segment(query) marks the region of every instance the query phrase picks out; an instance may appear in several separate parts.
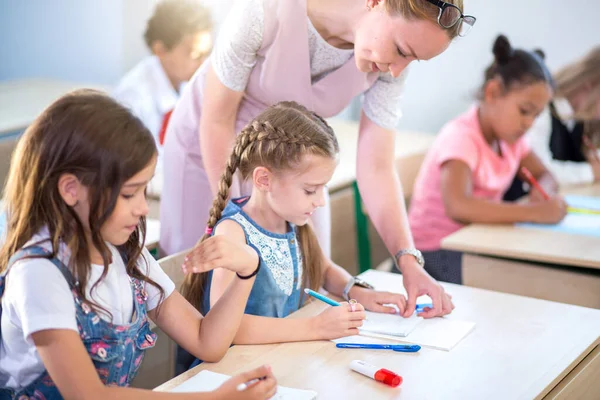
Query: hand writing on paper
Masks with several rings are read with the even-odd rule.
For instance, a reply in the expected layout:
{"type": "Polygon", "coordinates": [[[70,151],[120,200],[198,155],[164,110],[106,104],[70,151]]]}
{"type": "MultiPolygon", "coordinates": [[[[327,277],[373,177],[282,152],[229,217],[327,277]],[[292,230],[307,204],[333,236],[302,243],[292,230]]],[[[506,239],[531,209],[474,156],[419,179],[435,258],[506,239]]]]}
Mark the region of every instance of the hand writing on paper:
{"type": "Polygon", "coordinates": [[[410,317],[415,312],[417,297],[424,295],[428,295],[432,300],[433,308],[418,314],[424,318],[431,318],[449,314],[454,308],[450,295],[446,293],[443,287],[434,279],[420,266],[414,260],[414,264],[405,264],[402,269],[403,281],[408,297],[407,306],[402,315],[406,318],[410,317]]]}
{"type": "Polygon", "coordinates": [[[342,337],[355,335],[359,335],[358,327],[361,327],[366,316],[363,306],[359,303],[351,305],[347,302],[342,302],[339,306],[333,307],[329,307],[319,314],[311,319],[314,331],[320,339],[327,340],[336,339],[342,337]]]}
{"type": "Polygon", "coordinates": [[[557,196],[550,199],[541,201],[534,204],[534,212],[532,216],[532,222],[544,224],[555,224],[561,221],[567,215],[567,205],[562,197],[557,196]]]}
{"type": "Polygon", "coordinates": [[[224,383],[219,388],[214,391],[215,399],[258,400],[262,400],[269,399],[275,395],[277,390],[277,383],[269,366],[262,366],[258,368],[233,377],[224,383]],[[241,392],[237,389],[239,385],[253,380],[254,379],[261,379],[241,392]]]}
{"type": "Polygon", "coordinates": [[[396,293],[377,291],[357,286],[353,286],[349,293],[349,297],[356,300],[364,306],[366,310],[374,312],[385,313],[395,313],[399,311],[400,314],[403,314],[406,307],[406,299],[404,295],[396,293]],[[398,308],[388,306],[393,304],[398,308]]]}

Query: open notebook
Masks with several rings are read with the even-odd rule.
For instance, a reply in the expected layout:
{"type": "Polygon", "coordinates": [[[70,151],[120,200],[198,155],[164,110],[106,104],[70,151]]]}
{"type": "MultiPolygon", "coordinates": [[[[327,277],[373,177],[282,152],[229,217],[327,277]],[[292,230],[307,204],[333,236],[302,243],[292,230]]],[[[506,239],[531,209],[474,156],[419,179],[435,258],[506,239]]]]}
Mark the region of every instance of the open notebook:
{"type": "MultiPolygon", "coordinates": [[[[171,392],[206,392],[215,390],[231,377],[230,376],[206,370],[204,370],[199,373],[178,386],[172,389],[171,392]]],[[[278,386],[277,393],[271,400],[312,400],[317,398],[317,393],[313,391],[288,388],[286,387],[278,386]]]]}
{"type": "MultiPolygon", "coordinates": [[[[413,330],[405,336],[393,335],[388,333],[395,333],[396,328],[392,326],[384,326],[377,332],[372,332],[364,329],[360,330],[360,335],[351,336],[333,340],[336,343],[389,343],[390,340],[409,343],[440,350],[449,351],[454,347],[472,331],[475,326],[474,322],[458,320],[446,317],[423,320],[416,325],[413,330]],[[386,340],[375,340],[372,338],[384,339],[386,340]]],[[[403,317],[396,316],[398,319],[403,317]]]]}
{"type": "MultiPolygon", "coordinates": [[[[546,224],[526,223],[519,223],[515,225],[531,228],[556,231],[573,234],[578,234],[582,235],[600,237],[600,215],[596,213],[585,213],[569,212],[561,222],[550,225],[546,224]]],[[[565,196],[565,200],[569,207],[577,208],[585,210],[600,210],[600,198],[584,196],[565,196]]]]}
{"type": "Polygon", "coordinates": [[[363,323],[363,327],[359,328],[359,332],[364,335],[377,334],[382,334],[391,336],[404,337],[408,336],[424,319],[416,316],[416,314],[409,318],[404,318],[398,314],[389,314],[370,312],[366,311],[366,319],[363,323]]]}

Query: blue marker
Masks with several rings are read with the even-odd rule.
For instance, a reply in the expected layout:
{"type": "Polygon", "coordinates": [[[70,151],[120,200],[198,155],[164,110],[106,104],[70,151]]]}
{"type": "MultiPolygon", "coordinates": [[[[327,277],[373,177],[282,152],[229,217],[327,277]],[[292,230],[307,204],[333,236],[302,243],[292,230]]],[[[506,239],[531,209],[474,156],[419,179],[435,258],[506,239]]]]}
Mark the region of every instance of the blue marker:
{"type": "Polygon", "coordinates": [[[416,307],[416,312],[419,313],[424,312],[426,307],[427,308],[433,309],[433,304],[429,303],[425,303],[423,304],[417,304],[416,307]]]}
{"type": "Polygon", "coordinates": [[[337,302],[310,289],[306,288],[305,287],[304,292],[307,294],[332,306],[338,306],[341,304],[337,302]]]}
{"type": "Polygon", "coordinates": [[[399,345],[383,344],[371,344],[349,343],[337,343],[335,347],[340,348],[366,349],[379,349],[392,350],[398,352],[410,352],[408,353],[418,352],[422,347],[418,345],[405,345],[397,344],[399,345]]]}

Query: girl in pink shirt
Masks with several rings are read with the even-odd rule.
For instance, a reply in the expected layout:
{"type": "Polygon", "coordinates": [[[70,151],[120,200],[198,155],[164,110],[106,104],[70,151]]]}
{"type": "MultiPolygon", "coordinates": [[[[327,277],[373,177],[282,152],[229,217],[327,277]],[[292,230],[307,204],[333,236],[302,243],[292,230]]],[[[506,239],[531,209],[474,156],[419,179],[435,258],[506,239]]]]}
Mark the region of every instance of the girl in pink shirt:
{"type": "Polygon", "coordinates": [[[435,279],[461,284],[461,253],[439,249],[441,240],[467,223],[507,223],[524,222],[555,223],[561,220],[566,212],[566,203],[556,195],[557,183],[535,154],[530,150],[523,137],[538,115],[547,105],[553,95],[553,81],[543,61],[543,53],[539,51],[531,52],[519,49],[513,49],[505,36],[499,35],[493,46],[494,62],[487,68],[479,102],[466,112],[444,126],[424,161],[416,181],[409,214],[409,218],[416,246],[423,251],[426,269],[435,279]],[[533,193],[531,202],[518,204],[503,202],[501,198],[522,166],[527,168],[552,197],[546,201],[540,193],[533,193]]]}

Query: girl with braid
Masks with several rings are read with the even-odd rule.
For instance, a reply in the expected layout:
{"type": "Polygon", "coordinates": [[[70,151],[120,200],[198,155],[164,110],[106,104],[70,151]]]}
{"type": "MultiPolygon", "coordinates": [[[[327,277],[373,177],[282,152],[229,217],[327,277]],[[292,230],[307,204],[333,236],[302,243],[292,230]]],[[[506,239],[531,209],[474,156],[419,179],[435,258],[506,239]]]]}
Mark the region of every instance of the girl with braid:
{"type": "MultiPolygon", "coordinates": [[[[293,102],[282,102],[268,108],[244,128],[238,137],[224,173],[219,183],[219,190],[211,209],[205,234],[200,242],[188,256],[183,268],[187,275],[181,292],[189,301],[203,312],[207,312],[227,291],[228,284],[237,276],[231,272],[251,262],[258,267],[253,274],[242,279],[256,275],[240,327],[234,339],[235,344],[255,344],[332,339],[356,334],[365,317],[363,305],[371,311],[395,313],[397,308],[383,305],[393,303],[402,313],[407,306],[404,295],[376,291],[354,285],[347,286],[352,277],[342,268],[334,264],[325,257],[309,222],[311,216],[316,209],[325,205],[324,192],[337,164],[338,145],[334,132],[320,116],[293,102]],[[317,316],[305,318],[283,319],[289,314],[297,310],[305,300],[302,296],[304,287],[318,290],[321,286],[334,295],[353,299],[339,307],[330,307],[317,316]],[[228,200],[232,178],[238,169],[244,179],[252,183],[251,196],[228,200]],[[216,270],[198,274],[208,268],[216,270]]],[[[180,366],[186,364],[180,354],[180,366]]]]}
{"type": "MultiPolygon", "coordinates": [[[[209,314],[204,317],[178,293],[174,284],[144,247],[148,208],[145,191],[158,163],[155,140],[141,121],[111,98],[98,92],[85,90],[67,94],[50,105],[31,125],[20,140],[12,163],[3,201],[7,206],[8,226],[6,240],[0,247],[0,400],[121,399],[193,399],[269,399],[277,390],[276,381],[268,365],[230,378],[212,393],[166,393],[130,388],[147,350],[155,346],[158,337],[150,328],[151,320],[176,342],[198,357],[216,362],[224,356],[237,330],[253,280],[231,280],[231,287],[209,314]],[[236,386],[257,378],[264,378],[244,391],[238,391],[236,386]]],[[[248,276],[256,267],[249,266],[235,271],[248,276]]]]}

